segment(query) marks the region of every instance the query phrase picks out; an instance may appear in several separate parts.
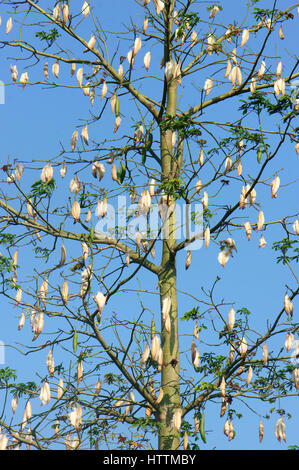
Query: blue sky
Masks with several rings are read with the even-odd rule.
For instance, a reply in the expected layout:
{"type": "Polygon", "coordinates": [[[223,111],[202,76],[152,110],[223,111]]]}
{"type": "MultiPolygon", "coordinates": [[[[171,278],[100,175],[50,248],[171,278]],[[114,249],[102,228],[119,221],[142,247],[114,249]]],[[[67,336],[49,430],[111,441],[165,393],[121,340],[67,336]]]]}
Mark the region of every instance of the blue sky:
{"type": "MultiPolygon", "coordinates": [[[[52,160],[62,161],[65,157],[58,157],[63,148],[70,152],[70,137],[77,126],[79,131],[92,114],[100,114],[103,103],[98,96],[92,109],[89,100],[76,85],[76,77],[70,78],[70,65],[60,64],[60,78],[54,82],[74,87],[63,86],[54,88],[38,83],[43,77],[43,61],[27,69],[33,85],[24,88],[11,84],[9,65],[17,63],[20,74],[26,65],[22,60],[27,54],[5,48],[0,50],[1,68],[1,79],[5,84],[5,104],[0,107],[2,128],[1,163],[12,162],[15,158],[26,163],[21,189],[28,191],[32,183],[40,177],[41,161],[52,160]],[[37,168],[33,178],[30,167],[37,168]]],[[[238,251],[224,268],[218,263],[219,244],[211,243],[209,248],[192,251],[192,263],[187,273],[184,268],[186,251],[182,250],[178,255],[178,293],[180,317],[198,304],[195,299],[207,300],[201,288],[209,291],[217,276],[221,278],[214,293],[218,303],[222,298],[228,304],[221,309],[225,318],[231,305],[237,310],[245,307],[251,311],[252,339],[256,331],[265,332],[282,307],[286,286],[296,288],[295,279],[286,267],[276,263],[275,254],[271,248],[272,244],[286,235],[280,225],[276,224],[264,231],[267,244],[265,250],[258,247],[259,234],[254,232],[248,243],[244,230],[232,230],[231,236],[235,240],[238,251]]],[[[288,445],[297,444],[298,396],[280,400],[280,406],[293,416],[285,420],[287,428],[287,444],[277,442],[273,431],[278,414],[270,414],[270,420],[263,419],[265,429],[263,444],[258,444],[258,421],[274,406],[251,400],[245,403],[237,399],[233,405],[237,412],[243,414],[243,419],[233,419],[237,437],[229,444],[223,433],[224,418],[219,419],[220,403],[208,404],[205,411],[207,438],[205,449],[285,449],[288,445]]],[[[293,144],[286,143],[267,170],[267,184],[257,185],[257,201],[261,204],[267,220],[278,220],[287,215],[298,216],[298,158],[293,144]],[[273,176],[278,170],[281,181],[277,199],[272,199],[270,185],[273,176]]],[[[29,324],[21,332],[17,331],[19,313],[10,302],[2,298],[2,325],[0,329],[0,338],[5,344],[14,345],[5,349],[5,365],[18,369],[18,381],[38,380],[46,374],[45,362],[47,351],[35,355],[19,356],[19,343],[32,343],[29,324]],[[35,375],[36,369],[40,377],[35,375]]],[[[120,41],[114,62],[118,68],[119,56],[125,56],[133,44],[132,34],[123,25],[131,20],[142,26],[144,15],[142,9],[135,1],[115,1],[109,3],[97,1],[94,11],[107,35],[109,47],[113,55],[120,41]]],[[[108,319],[116,311],[118,318],[136,320],[140,311],[139,297],[136,292],[141,286],[153,294],[145,293],[142,298],[147,311],[142,319],[149,323],[153,313],[159,325],[159,297],[156,288],[157,279],[149,272],[139,271],[137,278],[128,285],[128,291],[116,294],[105,308],[104,317],[108,319]]],[[[269,48],[265,50],[266,63],[273,74],[278,57],[283,57],[285,76],[289,73],[294,63],[299,18],[298,14],[285,25],[285,41],[279,41],[277,32],[273,33],[269,48]]],[[[160,100],[163,77],[160,62],[163,53],[160,45],[153,43],[152,60],[149,77],[132,83],[154,99],[160,100]]],[[[201,89],[210,71],[208,67],[183,80],[179,93],[183,94],[179,108],[185,110],[198,101],[201,89]]],[[[205,110],[199,120],[229,122],[236,120],[239,98],[234,98],[230,104],[226,101],[205,110]]],[[[121,134],[113,135],[114,120],[108,104],[102,118],[89,126],[90,139],[98,142],[111,138],[117,139],[121,134]]],[[[251,23],[245,12],[247,1],[231,15],[235,2],[229,0],[222,3],[223,9],[219,14],[219,23],[229,24],[234,20],[243,27],[251,23]]],[[[121,131],[129,135],[133,134],[134,119],[141,119],[132,101],[125,96],[120,98],[121,131]]],[[[180,322],[182,367],[190,370],[190,348],[194,323],[180,322]]],[[[64,196],[69,197],[68,185],[74,173],[70,168],[64,180],[59,177],[59,167],[54,167],[54,176],[58,187],[54,194],[54,203],[58,207],[64,196]]],[[[221,194],[224,199],[210,198],[211,211],[216,205],[238,201],[241,182],[233,181],[221,194]]],[[[25,281],[33,266],[32,247],[20,248],[22,255],[20,278],[25,281]]],[[[209,329],[202,332],[199,343],[200,354],[213,350],[217,336],[209,329]]],[[[253,176],[256,171],[256,150],[247,153],[242,174],[253,176]]],[[[148,51],[148,44],[144,42],[137,58],[133,80],[146,75],[142,65],[143,54],[148,51]]],[[[113,197],[122,193],[111,180],[108,164],[102,184],[113,197]]],[[[237,216],[256,224],[258,210],[252,208],[237,212],[237,216]]],[[[86,18],[77,31],[89,40],[92,26],[91,18],[86,18]]],[[[224,72],[215,76],[215,87],[210,96],[229,88],[229,82],[220,85],[224,72]]],[[[67,254],[72,257],[79,256],[81,247],[72,242],[66,242],[67,254]]],[[[68,40],[62,44],[67,49],[72,48],[74,56],[82,57],[82,47],[68,40]]],[[[285,335],[278,335],[268,345],[269,350],[283,347],[285,335]]],[[[80,179],[89,178],[90,168],[79,162],[76,166],[80,179]]],[[[276,116],[270,118],[264,116],[264,127],[269,130],[280,125],[276,116]]],[[[208,21],[206,2],[193,8],[208,21]]],[[[57,364],[65,355],[68,363],[70,355],[58,347],[55,354],[57,364]]],[[[248,44],[255,51],[263,34],[256,37],[252,36],[248,44]]],[[[2,20],[2,38],[6,36],[3,29],[7,16],[4,5],[0,5],[2,20]]],[[[216,144],[210,134],[204,147],[205,153],[216,144]]],[[[203,182],[209,178],[212,169],[206,166],[201,173],[203,182]]],[[[212,330],[215,313],[206,313],[207,323],[212,330]]],[[[14,190],[4,182],[6,177],[1,173],[3,192],[14,190]]],[[[80,12],[81,1],[73,1],[70,6],[80,12]]],[[[251,117],[245,122],[249,126],[256,126],[255,118],[251,117]]],[[[199,147],[192,142],[192,151],[196,157],[199,147]]],[[[270,2],[261,2],[259,8],[270,8],[270,2]]],[[[14,26],[10,38],[16,38],[18,29],[14,26]]],[[[90,159],[97,157],[97,151],[86,155],[90,159]]],[[[285,2],[280,1],[276,8],[285,8],[285,2]]],[[[46,325],[47,332],[54,331],[50,323],[46,325]]],[[[37,397],[34,401],[37,411],[40,406],[37,397]]],[[[59,260],[59,249],[52,259],[59,260]]],[[[149,123],[149,116],[145,113],[144,121],[149,123]]],[[[106,370],[101,370],[98,375],[102,378],[106,370]]],[[[275,140],[269,136],[269,142],[275,145],[275,140]]],[[[217,193],[214,186],[209,195],[217,193]]],[[[52,8],[53,2],[43,2],[52,8]]],[[[199,303],[201,313],[206,308],[199,303]]],[[[109,94],[112,87],[107,79],[109,94]]],[[[6,248],[1,246],[0,251],[6,253],[6,248]]],[[[62,280],[55,277],[53,284],[62,280]]],[[[207,32],[203,23],[201,32],[207,32]]],[[[24,410],[19,409],[20,419],[24,410]]],[[[218,133],[217,139],[225,136],[218,133]]],[[[294,309],[296,318],[297,300],[294,309]]],[[[49,61],[49,70],[53,62],[49,61]]]]}

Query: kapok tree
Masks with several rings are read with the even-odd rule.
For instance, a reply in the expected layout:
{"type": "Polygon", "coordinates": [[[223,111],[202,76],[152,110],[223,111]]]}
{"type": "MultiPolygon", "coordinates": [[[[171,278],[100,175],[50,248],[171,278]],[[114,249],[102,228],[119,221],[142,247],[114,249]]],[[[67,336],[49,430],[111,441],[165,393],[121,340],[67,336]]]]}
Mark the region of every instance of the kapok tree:
{"type": "MultiPolygon", "coordinates": [[[[0,420],[2,449],[25,445],[29,448],[104,448],[116,443],[122,448],[198,449],[198,436],[208,443],[204,419],[208,416],[211,429],[221,426],[230,442],[234,437],[239,403],[263,402],[265,414],[258,413],[259,439],[263,440],[263,421],[269,402],[278,415],[274,433],[279,441],[286,440],[284,410],[279,404],[279,397],[297,394],[299,370],[290,358],[298,325],[293,309],[299,283],[292,263],[298,258],[299,221],[291,197],[281,217],[280,192],[293,194],[292,170],[298,163],[299,144],[296,123],[298,105],[296,84],[298,61],[292,33],[299,3],[280,10],[277,0],[267,10],[256,0],[237,4],[243,18],[235,20],[231,11],[234,2],[210,4],[192,0],[144,0],[125,2],[130,8],[131,19],[125,27],[121,18],[117,34],[102,20],[104,7],[90,0],[85,2],[23,1],[1,1],[2,15],[1,49],[12,77],[5,85],[14,88],[21,108],[29,89],[34,89],[36,100],[43,99],[45,87],[51,92],[58,113],[64,113],[74,130],[71,136],[62,130],[56,156],[48,154],[46,143],[41,156],[25,149],[34,142],[35,130],[21,140],[18,159],[9,157],[2,168],[1,205],[1,293],[9,308],[5,315],[19,314],[17,341],[22,360],[31,359],[32,375],[21,382],[14,363],[2,369],[0,379],[4,407],[0,420]],[[274,247],[291,280],[280,303],[268,313],[267,327],[257,331],[254,317],[246,306],[252,293],[239,305],[232,295],[240,282],[248,282],[245,265],[240,262],[234,287],[222,287],[232,265],[248,252],[245,243],[261,234],[254,248],[258,272],[269,233],[276,241],[274,247]],[[77,104],[77,117],[60,106],[62,89],[77,104]],[[206,287],[206,276],[213,268],[211,287],[206,287]],[[189,275],[196,277],[196,290],[189,275]],[[213,414],[215,407],[220,410],[220,417],[213,414]],[[180,239],[177,228],[185,229],[180,239]]],[[[51,126],[52,117],[41,125],[51,126]]]]}

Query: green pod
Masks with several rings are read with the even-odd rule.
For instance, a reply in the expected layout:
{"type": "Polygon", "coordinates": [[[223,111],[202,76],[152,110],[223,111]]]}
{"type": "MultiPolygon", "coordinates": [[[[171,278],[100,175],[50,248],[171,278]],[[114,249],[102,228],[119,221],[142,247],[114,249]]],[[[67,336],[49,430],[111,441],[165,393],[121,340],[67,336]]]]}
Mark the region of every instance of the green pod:
{"type": "Polygon", "coordinates": [[[124,164],[122,163],[119,167],[117,171],[117,179],[119,184],[122,184],[125,177],[126,172],[126,168],[124,164]]]}
{"type": "Polygon", "coordinates": [[[73,349],[74,353],[76,353],[77,347],[77,332],[75,329],[73,336],[73,349]]]}
{"type": "Polygon", "coordinates": [[[146,142],[146,147],[145,145],[146,150],[149,150],[150,149],[152,145],[153,139],[152,131],[150,129],[147,133],[146,142]]]}
{"type": "Polygon", "coordinates": [[[260,146],[257,152],[257,160],[259,164],[261,162],[262,154],[262,149],[260,146]]]}
{"type": "Polygon", "coordinates": [[[89,237],[90,243],[93,243],[94,239],[94,229],[92,225],[90,229],[90,233],[89,237]]]}
{"type": "Polygon", "coordinates": [[[146,154],[147,150],[146,147],[143,147],[142,152],[142,164],[145,164],[146,160],[146,154]]]}
{"type": "Polygon", "coordinates": [[[118,117],[119,115],[119,100],[118,95],[116,95],[115,108],[115,116],[118,117]]]}
{"type": "Polygon", "coordinates": [[[204,428],[204,413],[202,413],[201,416],[199,429],[200,433],[200,435],[204,443],[206,443],[206,438],[204,428]]]}
{"type": "Polygon", "coordinates": [[[152,318],[151,327],[151,338],[153,338],[156,334],[156,328],[154,318],[152,318]]]}

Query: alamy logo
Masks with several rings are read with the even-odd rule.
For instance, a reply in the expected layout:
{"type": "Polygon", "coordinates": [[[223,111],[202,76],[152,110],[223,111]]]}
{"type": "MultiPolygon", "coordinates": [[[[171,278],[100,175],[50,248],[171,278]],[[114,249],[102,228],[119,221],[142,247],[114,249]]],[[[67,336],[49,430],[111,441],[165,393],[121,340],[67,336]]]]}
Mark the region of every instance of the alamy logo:
{"type": "Polygon", "coordinates": [[[102,237],[112,237],[118,239],[128,239],[135,240],[138,233],[141,240],[157,239],[162,240],[174,235],[177,240],[187,240],[186,249],[194,250],[202,248],[203,240],[203,207],[201,203],[193,204],[177,204],[172,205],[162,204],[152,204],[147,210],[143,210],[139,203],[132,204],[127,207],[125,196],[118,196],[117,201],[118,207],[116,208],[110,204],[107,205],[107,210],[104,217],[100,218],[95,227],[96,235],[102,237]],[[176,217],[169,217],[174,213],[176,217]]]}

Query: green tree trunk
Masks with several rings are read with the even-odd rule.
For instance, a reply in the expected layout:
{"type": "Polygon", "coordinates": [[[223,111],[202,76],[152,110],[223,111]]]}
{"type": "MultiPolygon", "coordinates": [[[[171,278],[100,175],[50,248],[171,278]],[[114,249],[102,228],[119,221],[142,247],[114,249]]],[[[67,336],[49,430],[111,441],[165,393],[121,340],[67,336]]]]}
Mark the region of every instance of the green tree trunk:
{"type": "MultiPolygon", "coordinates": [[[[161,315],[161,322],[163,358],[163,362],[161,384],[164,394],[160,407],[159,426],[159,450],[173,450],[179,448],[180,436],[180,432],[175,428],[173,418],[176,409],[180,408],[180,391],[179,372],[180,368],[179,355],[177,298],[176,281],[176,259],[173,248],[176,243],[176,227],[175,198],[169,195],[169,209],[167,235],[163,242],[162,265],[163,269],[159,277],[161,305],[161,313],[163,300],[169,296],[171,300],[171,308],[170,312],[171,328],[170,332],[167,332],[163,324],[163,320],[161,315]]],[[[174,177],[173,170],[175,167],[172,145],[172,131],[164,129],[161,133],[162,182],[169,181],[174,177]]],[[[167,117],[176,115],[177,96],[177,84],[176,80],[171,80],[167,85],[167,104],[165,116],[167,117]]]]}

